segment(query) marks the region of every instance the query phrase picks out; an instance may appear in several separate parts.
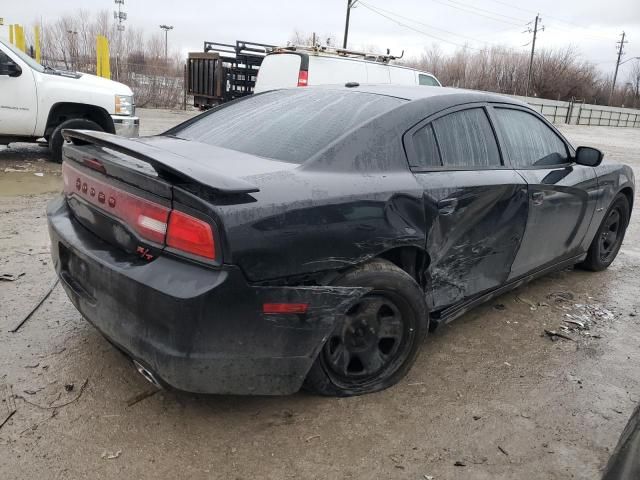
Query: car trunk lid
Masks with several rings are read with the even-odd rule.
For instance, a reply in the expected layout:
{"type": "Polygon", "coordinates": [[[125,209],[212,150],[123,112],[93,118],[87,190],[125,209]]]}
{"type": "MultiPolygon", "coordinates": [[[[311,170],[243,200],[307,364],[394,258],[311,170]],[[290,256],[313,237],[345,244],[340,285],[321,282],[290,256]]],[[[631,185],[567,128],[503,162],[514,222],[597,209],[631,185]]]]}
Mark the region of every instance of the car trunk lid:
{"type": "Polygon", "coordinates": [[[225,149],[168,137],[161,137],[144,141],[127,139],[104,133],[70,130],[63,133],[70,144],[65,144],[63,169],[64,189],[67,202],[76,218],[82,225],[107,242],[129,253],[151,260],[168,247],[174,251],[179,250],[198,260],[217,262],[221,259],[219,250],[215,248],[219,227],[204,209],[194,211],[176,203],[174,192],[176,187],[192,191],[208,191],[207,199],[223,196],[228,203],[233,196],[241,197],[260,191],[257,186],[239,177],[270,172],[276,167],[263,159],[225,149]],[[238,155],[243,157],[243,162],[238,162],[238,155]]]}

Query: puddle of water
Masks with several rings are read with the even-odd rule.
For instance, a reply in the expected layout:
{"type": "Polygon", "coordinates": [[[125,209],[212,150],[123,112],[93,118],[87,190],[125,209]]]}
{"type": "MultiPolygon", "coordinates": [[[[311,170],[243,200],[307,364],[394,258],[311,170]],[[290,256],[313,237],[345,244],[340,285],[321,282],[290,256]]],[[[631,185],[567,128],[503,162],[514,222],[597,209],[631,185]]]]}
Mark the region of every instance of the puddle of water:
{"type": "Polygon", "coordinates": [[[58,174],[46,173],[41,177],[37,176],[32,172],[0,172],[0,196],[11,196],[57,192],[62,190],[62,177],[58,174]]]}

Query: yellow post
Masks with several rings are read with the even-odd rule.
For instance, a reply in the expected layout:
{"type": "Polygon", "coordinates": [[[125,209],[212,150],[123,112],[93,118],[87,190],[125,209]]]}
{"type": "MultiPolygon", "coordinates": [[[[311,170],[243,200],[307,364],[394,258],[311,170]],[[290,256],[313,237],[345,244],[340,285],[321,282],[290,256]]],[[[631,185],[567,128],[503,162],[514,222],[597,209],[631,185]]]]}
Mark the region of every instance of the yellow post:
{"type": "Polygon", "coordinates": [[[15,42],[16,47],[24,52],[26,52],[26,43],[25,39],[24,30],[22,26],[17,24],[14,26],[15,42]]]}
{"type": "Polygon", "coordinates": [[[12,44],[14,44],[14,25],[12,24],[10,25],[9,26],[9,42],[12,44]]]}
{"type": "Polygon", "coordinates": [[[96,39],[96,74],[101,77],[109,79],[111,78],[108,40],[105,36],[98,35],[96,39]]]}
{"type": "Polygon", "coordinates": [[[37,24],[34,28],[34,40],[35,58],[36,62],[41,63],[41,58],[40,37],[40,28],[37,24]]]}

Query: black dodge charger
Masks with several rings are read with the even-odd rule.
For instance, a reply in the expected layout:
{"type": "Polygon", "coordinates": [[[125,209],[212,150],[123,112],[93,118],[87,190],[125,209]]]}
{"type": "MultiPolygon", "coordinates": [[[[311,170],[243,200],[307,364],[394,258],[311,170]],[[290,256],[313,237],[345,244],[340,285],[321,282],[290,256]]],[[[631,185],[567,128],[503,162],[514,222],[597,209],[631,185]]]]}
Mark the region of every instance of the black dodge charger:
{"type": "Polygon", "coordinates": [[[634,196],[634,177],[630,167],[602,162],[603,153],[587,146],[575,149],[548,121],[519,101],[491,94],[435,87],[347,86],[315,87],[266,92],[220,106],[153,138],[129,139],[90,131],[66,131],[63,164],[64,194],[47,207],[55,268],[69,297],[81,314],[136,363],[137,368],[153,382],[192,392],[238,394],[289,394],[303,387],[324,395],[356,395],[384,389],[399,381],[411,367],[427,332],[485,301],[534,278],[575,264],[592,271],[604,270],[616,257],[628,224],[634,196]]]}

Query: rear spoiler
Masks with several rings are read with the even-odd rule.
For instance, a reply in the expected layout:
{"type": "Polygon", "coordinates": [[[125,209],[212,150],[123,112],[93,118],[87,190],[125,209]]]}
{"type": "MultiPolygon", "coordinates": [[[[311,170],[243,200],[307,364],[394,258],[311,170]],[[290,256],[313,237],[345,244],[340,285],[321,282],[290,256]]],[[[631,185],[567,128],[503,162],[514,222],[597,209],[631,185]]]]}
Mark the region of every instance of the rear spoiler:
{"type": "Polygon", "coordinates": [[[203,186],[217,192],[228,194],[241,194],[254,193],[259,191],[258,187],[241,179],[230,177],[205,166],[197,162],[191,162],[188,158],[146,144],[136,140],[102,132],[86,130],[63,130],[62,134],[66,141],[81,145],[87,143],[111,149],[148,163],[161,177],[165,174],[203,186]]]}

